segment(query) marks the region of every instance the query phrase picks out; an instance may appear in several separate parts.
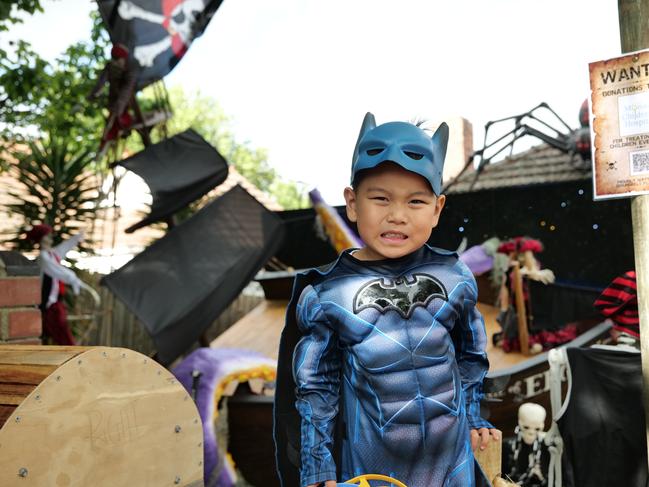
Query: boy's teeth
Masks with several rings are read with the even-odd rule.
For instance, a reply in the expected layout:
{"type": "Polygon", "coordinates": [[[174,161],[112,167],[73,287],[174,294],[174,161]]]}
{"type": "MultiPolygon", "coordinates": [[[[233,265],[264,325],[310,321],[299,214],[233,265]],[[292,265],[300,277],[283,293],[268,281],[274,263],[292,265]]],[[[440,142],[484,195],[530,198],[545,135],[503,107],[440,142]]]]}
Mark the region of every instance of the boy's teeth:
{"type": "Polygon", "coordinates": [[[385,233],[384,236],[388,238],[404,238],[405,236],[403,234],[399,233],[385,233]]]}

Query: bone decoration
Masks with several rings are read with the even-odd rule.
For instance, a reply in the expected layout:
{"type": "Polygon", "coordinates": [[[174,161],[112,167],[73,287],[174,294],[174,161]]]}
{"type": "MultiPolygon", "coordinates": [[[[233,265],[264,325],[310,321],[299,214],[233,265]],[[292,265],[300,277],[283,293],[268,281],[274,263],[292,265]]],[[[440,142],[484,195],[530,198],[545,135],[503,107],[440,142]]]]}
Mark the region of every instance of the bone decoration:
{"type": "Polygon", "coordinates": [[[131,1],[125,0],[119,4],[118,13],[125,20],[131,20],[138,19],[161,25],[167,30],[168,36],[158,41],[148,44],[134,47],[134,57],[142,67],[151,67],[159,55],[171,48],[178,57],[182,56],[194,37],[193,26],[199,14],[204,8],[204,0],[186,0],[178,4],[168,12],[160,14],[143,9],[131,1]]]}

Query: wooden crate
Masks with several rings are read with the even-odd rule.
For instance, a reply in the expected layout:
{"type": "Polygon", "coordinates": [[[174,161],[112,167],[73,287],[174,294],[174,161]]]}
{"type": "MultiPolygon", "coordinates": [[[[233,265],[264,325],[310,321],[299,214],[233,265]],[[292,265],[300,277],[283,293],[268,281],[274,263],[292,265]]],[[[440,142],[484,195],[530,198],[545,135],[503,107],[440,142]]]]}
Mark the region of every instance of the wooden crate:
{"type": "Polygon", "coordinates": [[[200,417],[192,399],[171,373],[148,357],[128,349],[102,347],[0,346],[0,486],[86,486],[203,486],[203,435],[200,417]]]}

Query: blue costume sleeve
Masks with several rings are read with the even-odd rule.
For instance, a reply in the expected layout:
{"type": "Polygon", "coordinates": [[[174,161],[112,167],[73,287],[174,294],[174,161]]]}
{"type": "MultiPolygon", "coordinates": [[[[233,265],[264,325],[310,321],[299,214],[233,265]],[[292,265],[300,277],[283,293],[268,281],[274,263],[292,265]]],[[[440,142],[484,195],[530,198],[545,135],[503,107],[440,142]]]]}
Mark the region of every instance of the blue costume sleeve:
{"type": "Polygon", "coordinates": [[[307,286],[302,293],[296,309],[298,327],[303,334],[295,349],[293,357],[293,371],[296,388],[296,407],[301,417],[301,486],[336,479],[336,466],[332,455],[334,426],[338,408],[341,363],[337,337],[330,325],[323,311],[316,292],[311,286],[307,286]]]}
{"type": "Polygon", "coordinates": [[[471,429],[488,428],[494,427],[480,416],[480,402],[483,396],[483,380],[489,369],[489,364],[486,352],[487,339],[484,321],[482,316],[476,306],[477,298],[477,285],[475,279],[469,270],[465,267],[464,272],[467,284],[467,288],[465,293],[463,311],[457,324],[460,330],[455,334],[456,359],[458,364],[465,396],[467,420],[471,429]]]}

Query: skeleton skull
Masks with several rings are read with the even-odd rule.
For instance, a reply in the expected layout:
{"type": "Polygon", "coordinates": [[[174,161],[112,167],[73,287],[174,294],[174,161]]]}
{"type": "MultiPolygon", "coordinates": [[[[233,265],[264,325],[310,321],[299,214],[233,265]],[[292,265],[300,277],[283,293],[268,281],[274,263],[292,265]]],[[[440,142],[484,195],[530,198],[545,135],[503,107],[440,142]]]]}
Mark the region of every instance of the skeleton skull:
{"type": "Polygon", "coordinates": [[[192,26],[199,14],[204,8],[203,0],[185,0],[185,1],[176,6],[172,11],[169,20],[169,30],[170,34],[178,34],[185,45],[189,45],[193,38],[192,26]]]}
{"type": "Polygon", "coordinates": [[[518,414],[518,425],[522,440],[529,445],[533,445],[536,440],[539,439],[543,431],[546,417],[546,410],[540,405],[533,403],[524,403],[519,407],[518,414]]]}
{"type": "Polygon", "coordinates": [[[125,20],[140,19],[165,26],[169,35],[158,41],[144,45],[136,46],[134,50],[134,56],[141,66],[146,67],[152,66],[159,55],[170,48],[175,50],[181,48],[186,49],[192,41],[195,34],[192,29],[194,22],[204,8],[204,0],[176,0],[171,10],[162,14],[145,10],[129,0],[125,0],[119,3],[118,14],[125,20]]]}

